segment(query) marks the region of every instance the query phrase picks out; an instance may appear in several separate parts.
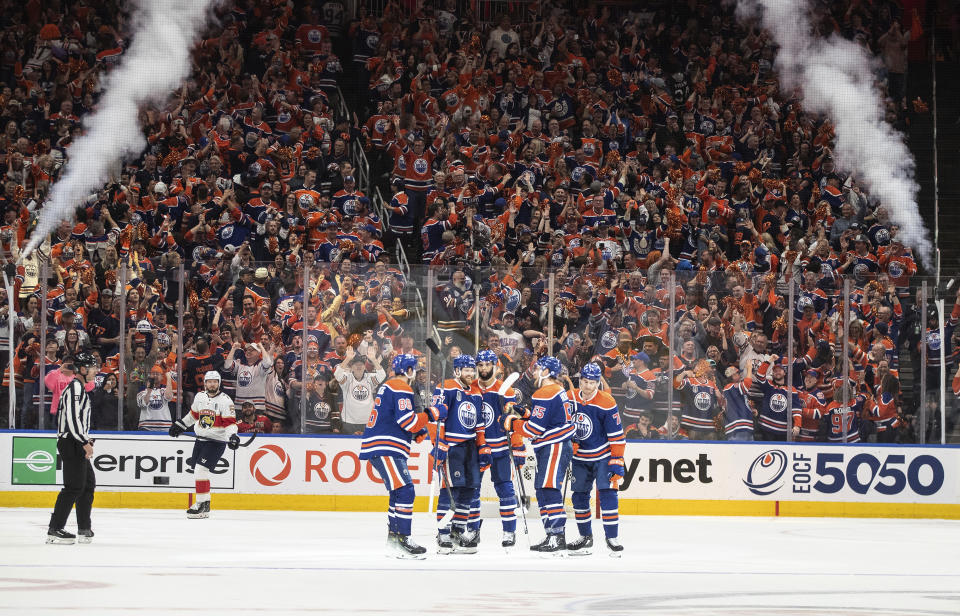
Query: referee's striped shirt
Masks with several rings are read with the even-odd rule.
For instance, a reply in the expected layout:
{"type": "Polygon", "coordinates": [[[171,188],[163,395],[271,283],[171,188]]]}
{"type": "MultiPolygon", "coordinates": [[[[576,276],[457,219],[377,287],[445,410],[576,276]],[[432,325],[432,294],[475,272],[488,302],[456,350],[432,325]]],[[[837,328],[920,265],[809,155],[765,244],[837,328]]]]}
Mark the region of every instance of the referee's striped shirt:
{"type": "Polygon", "coordinates": [[[86,392],[82,383],[74,378],[64,390],[61,395],[58,408],[58,438],[72,438],[85,445],[89,440],[89,435],[91,415],[91,406],[89,397],[86,392]]]}

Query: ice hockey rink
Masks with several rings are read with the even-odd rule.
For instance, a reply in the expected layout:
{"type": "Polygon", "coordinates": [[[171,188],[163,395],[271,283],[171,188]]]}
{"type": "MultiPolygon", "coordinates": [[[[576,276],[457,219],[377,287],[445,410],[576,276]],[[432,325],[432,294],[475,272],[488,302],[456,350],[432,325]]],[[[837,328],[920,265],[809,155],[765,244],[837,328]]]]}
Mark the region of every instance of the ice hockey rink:
{"type": "MultiPolygon", "coordinates": [[[[529,551],[521,527],[517,549],[508,555],[499,545],[499,521],[485,520],[479,554],[436,556],[430,515],[415,514],[414,539],[431,548],[425,561],[400,561],[384,557],[385,514],[254,511],[215,511],[208,520],[189,520],[176,510],[94,510],[95,543],[88,545],[44,545],[48,511],[39,509],[3,509],[0,527],[0,612],[36,616],[48,614],[299,614],[533,614],[780,615],[960,615],[960,521],[937,520],[632,516],[622,519],[621,534],[626,550],[622,559],[611,559],[603,546],[590,556],[543,559],[529,551]]],[[[531,518],[530,539],[540,539],[539,522],[531,518]]]]}

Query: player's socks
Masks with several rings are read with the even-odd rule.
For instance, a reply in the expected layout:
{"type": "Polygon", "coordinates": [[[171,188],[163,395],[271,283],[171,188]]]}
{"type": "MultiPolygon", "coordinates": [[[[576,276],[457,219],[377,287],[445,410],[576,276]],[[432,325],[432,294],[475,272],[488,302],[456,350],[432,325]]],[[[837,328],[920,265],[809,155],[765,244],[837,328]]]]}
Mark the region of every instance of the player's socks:
{"type": "Polygon", "coordinates": [[[90,544],[94,536],[93,530],[89,529],[79,529],[77,535],[78,533],[78,543],[83,544],[90,544]]]}
{"type": "Polygon", "coordinates": [[[566,548],[569,554],[574,555],[588,555],[592,554],[593,543],[593,539],[592,535],[583,535],[567,545],[566,548]]]}
{"type": "Polygon", "coordinates": [[[624,548],[620,543],[618,537],[606,537],[606,543],[612,557],[619,558],[624,548]]]}
{"type": "Polygon", "coordinates": [[[425,559],[426,548],[422,547],[415,543],[406,535],[397,535],[397,546],[396,557],[402,559],[425,559]]]}
{"type": "Polygon", "coordinates": [[[46,543],[49,544],[54,544],[71,545],[75,543],[76,537],[74,534],[68,532],[63,529],[49,529],[47,534],[46,543]]]}

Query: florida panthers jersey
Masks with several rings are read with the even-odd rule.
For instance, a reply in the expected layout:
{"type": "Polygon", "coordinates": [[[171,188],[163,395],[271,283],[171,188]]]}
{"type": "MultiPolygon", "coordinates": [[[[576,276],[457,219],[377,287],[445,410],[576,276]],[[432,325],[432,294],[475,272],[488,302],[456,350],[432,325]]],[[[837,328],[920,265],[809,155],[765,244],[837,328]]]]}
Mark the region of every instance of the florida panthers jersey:
{"type": "Polygon", "coordinates": [[[482,393],[481,423],[484,427],[486,442],[493,454],[510,451],[510,436],[505,432],[500,424],[500,420],[503,414],[503,409],[507,402],[516,402],[516,391],[510,387],[503,396],[497,393],[503,382],[497,378],[489,387],[484,387],[478,383],[478,387],[482,393]]]}
{"type": "Polygon", "coordinates": [[[578,447],[572,459],[584,461],[597,461],[611,456],[610,444],[625,442],[620,415],[616,402],[610,394],[604,391],[597,391],[589,401],[584,401],[578,389],[567,393],[577,403],[573,419],[575,430],[573,438],[578,447]]]}
{"type": "Polygon", "coordinates": [[[193,400],[190,411],[183,420],[187,428],[194,426],[195,433],[199,437],[213,440],[226,441],[237,432],[235,405],[232,399],[222,391],[211,397],[204,391],[197,394],[193,400]]]}
{"type": "Polygon", "coordinates": [[[447,410],[447,418],[444,424],[445,438],[450,445],[454,445],[475,439],[478,432],[484,432],[482,417],[483,396],[475,381],[469,388],[464,387],[457,379],[448,379],[440,386],[435,389],[433,401],[435,407],[445,406],[447,410]]]}
{"type": "Polygon", "coordinates": [[[538,389],[531,398],[531,414],[529,420],[524,423],[522,428],[523,436],[532,439],[531,443],[535,450],[547,446],[569,440],[573,437],[575,427],[572,422],[573,408],[573,403],[568,397],[563,387],[557,384],[549,384],[538,389]]]}
{"type": "Polygon", "coordinates": [[[422,414],[418,416],[415,412],[413,392],[408,383],[400,378],[390,378],[378,388],[374,402],[374,407],[370,414],[363,435],[360,458],[366,460],[381,456],[390,456],[408,458],[410,451],[411,434],[420,431],[426,424],[426,415],[422,414]]]}

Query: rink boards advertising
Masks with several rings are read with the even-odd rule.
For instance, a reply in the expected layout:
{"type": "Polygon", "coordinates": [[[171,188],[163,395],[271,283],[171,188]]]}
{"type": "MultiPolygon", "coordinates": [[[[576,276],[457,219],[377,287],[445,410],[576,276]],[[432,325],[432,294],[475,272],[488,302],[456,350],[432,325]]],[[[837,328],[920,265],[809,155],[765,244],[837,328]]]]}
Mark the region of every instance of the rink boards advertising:
{"type": "MultiPolygon", "coordinates": [[[[625,453],[626,470],[620,493],[622,514],[784,515],[960,518],[960,447],[928,447],[773,443],[629,442],[625,453]]],[[[382,484],[369,463],[358,459],[360,439],[347,437],[293,437],[259,436],[251,447],[225,452],[211,478],[215,501],[223,508],[259,509],[379,510],[385,497],[382,484]]],[[[194,485],[186,463],[192,449],[192,440],[137,433],[97,434],[95,466],[101,506],[157,507],[182,505],[194,485]]],[[[46,506],[60,481],[55,436],[34,432],[0,432],[0,506],[46,506]]],[[[414,445],[408,465],[419,497],[428,495],[431,474],[428,443],[414,445]]],[[[532,493],[532,468],[524,471],[528,492],[532,493]]],[[[426,510],[426,498],[418,499],[417,509],[426,510]]],[[[492,497],[494,492],[485,485],[484,496],[492,497]]]]}

